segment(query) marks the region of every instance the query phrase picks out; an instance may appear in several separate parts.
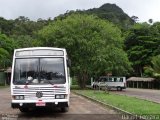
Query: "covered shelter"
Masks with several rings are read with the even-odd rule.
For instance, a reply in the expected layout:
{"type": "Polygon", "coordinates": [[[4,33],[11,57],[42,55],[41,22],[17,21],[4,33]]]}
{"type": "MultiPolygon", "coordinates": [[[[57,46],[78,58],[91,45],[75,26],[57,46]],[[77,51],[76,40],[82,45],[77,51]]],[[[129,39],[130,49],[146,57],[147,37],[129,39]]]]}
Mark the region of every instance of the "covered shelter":
{"type": "Polygon", "coordinates": [[[155,80],[156,82],[155,78],[148,77],[144,78],[146,77],[131,77],[127,79],[127,87],[134,88],[147,88],[151,89],[154,88],[155,80]]]}
{"type": "Polygon", "coordinates": [[[12,69],[13,68],[9,67],[3,72],[6,74],[6,82],[5,83],[9,85],[10,84],[11,76],[12,69]]]}

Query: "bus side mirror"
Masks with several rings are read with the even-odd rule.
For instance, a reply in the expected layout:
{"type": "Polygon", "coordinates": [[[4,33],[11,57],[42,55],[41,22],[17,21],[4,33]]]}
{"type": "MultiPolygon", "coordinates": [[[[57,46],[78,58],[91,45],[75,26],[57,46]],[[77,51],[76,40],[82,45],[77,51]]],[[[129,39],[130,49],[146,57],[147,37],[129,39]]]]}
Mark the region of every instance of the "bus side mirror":
{"type": "Polygon", "coordinates": [[[67,61],[67,66],[70,67],[71,67],[71,60],[69,58],[67,61]]]}

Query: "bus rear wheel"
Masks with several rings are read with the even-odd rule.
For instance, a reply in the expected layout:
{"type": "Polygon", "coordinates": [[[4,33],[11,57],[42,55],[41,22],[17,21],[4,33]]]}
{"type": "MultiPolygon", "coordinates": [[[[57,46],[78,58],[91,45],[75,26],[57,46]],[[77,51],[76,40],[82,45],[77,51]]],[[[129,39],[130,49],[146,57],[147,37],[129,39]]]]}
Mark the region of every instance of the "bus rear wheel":
{"type": "Polygon", "coordinates": [[[122,88],[121,87],[117,87],[117,91],[122,91],[122,88]]]}

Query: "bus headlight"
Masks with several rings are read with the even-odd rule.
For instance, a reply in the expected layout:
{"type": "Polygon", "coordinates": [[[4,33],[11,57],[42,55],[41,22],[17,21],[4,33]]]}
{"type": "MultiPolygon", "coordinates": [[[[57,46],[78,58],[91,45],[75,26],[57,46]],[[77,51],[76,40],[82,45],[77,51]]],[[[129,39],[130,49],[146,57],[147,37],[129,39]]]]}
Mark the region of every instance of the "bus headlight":
{"type": "Polygon", "coordinates": [[[24,96],[22,95],[17,95],[12,97],[14,98],[12,99],[19,100],[24,100],[24,96]]]}
{"type": "Polygon", "coordinates": [[[60,95],[55,95],[55,99],[65,99],[65,95],[64,95],[58,94],[60,95]]]}

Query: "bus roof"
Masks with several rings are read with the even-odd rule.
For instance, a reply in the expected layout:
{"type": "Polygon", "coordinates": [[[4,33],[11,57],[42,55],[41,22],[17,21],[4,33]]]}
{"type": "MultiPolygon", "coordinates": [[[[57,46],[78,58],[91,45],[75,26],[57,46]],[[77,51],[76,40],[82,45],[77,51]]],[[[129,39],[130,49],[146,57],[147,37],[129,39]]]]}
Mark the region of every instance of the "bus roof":
{"type": "Polygon", "coordinates": [[[67,54],[66,49],[62,48],[47,47],[30,47],[32,48],[27,48],[15,49],[14,52],[14,56],[17,57],[24,57],[29,56],[27,57],[32,56],[66,56],[67,54]]]}
{"type": "Polygon", "coordinates": [[[15,51],[19,51],[32,50],[36,50],[47,49],[45,50],[49,49],[52,50],[50,49],[55,50],[61,50],[65,51],[66,49],[65,48],[61,48],[51,47],[31,47],[29,48],[25,48],[15,49],[15,51]]]}

